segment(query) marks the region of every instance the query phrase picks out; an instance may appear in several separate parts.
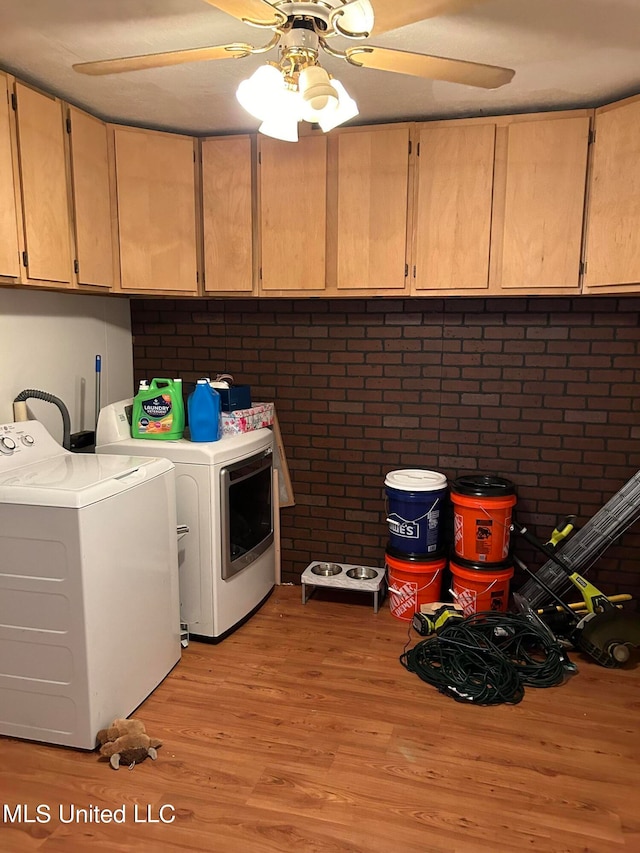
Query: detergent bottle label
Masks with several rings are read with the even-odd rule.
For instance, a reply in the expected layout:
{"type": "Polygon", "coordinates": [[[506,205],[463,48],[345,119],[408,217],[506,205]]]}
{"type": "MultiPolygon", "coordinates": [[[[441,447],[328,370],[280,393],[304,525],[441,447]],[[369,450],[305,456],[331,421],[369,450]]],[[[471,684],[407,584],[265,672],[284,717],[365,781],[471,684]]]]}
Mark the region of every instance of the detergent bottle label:
{"type": "Polygon", "coordinates": [[[155,397],[149,400],[141,401],[141,415],[138,422],[140,433],[168,433],[172,431],[173,427],[173,408],[172,399],[169,394],[163,394],[155,397]]]}
{"type": "Polygon", "coordinates": [[[163,395],[150,400],[141,402],[141,408],[145,414],[153,418],[163,418],[170,414],[172,409],[172,402],[169,395],[163,395]]]}

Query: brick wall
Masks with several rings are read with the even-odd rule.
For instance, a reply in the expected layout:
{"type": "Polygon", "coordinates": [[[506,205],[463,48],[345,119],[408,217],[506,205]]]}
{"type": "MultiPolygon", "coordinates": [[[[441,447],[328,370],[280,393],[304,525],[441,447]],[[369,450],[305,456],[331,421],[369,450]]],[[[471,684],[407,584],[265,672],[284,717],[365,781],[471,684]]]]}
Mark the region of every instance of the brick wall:
{"type": "MultiPolygon", "coordinates": [[[[252,386],[254,400],[275,400],[295,494],[296,507],[282,510],[283,581],[294,581],[314,558],[381,566],[387,538],[384,508],[384,476],[392,469],[418,467],[442,471],[450,480],[467,472],[495,473],[513,480],[518,488],[518,518],[543,537],[550,533],[558,516],[574,513],[583,525],[640,467],[640,299],[628,297],[514,299],[230,300],[132,300],[135,378],[181,375],[186,381],[223,371],[252,386]]],[[[631,591],[640,596],[640,527],[638,523],[608,550],[589,575],[609,593],[631,591]]],[[[534,552],[518,544],[518,552],[534,569],[543,562],[534,552]]]]}

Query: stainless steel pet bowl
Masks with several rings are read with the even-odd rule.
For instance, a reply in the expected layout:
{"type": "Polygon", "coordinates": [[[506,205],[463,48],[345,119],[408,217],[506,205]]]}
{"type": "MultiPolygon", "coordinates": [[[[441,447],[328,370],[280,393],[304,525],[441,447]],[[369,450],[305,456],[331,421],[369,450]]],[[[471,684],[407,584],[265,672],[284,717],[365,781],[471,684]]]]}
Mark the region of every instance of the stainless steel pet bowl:
{"type": "Polygon", "coordinates": [[[378,573],[374,570],[370,568],[361,566],[349,569],[346,573],[349,578],[360,580],[370,580],[376,578],[378,573]]]}
{"type": "Polygon", "coordinates": [[[336,575],[342,572],[342,568],[339,564],[322,562],[313,566],[311,570],[313,574],[319,575],[327,577],[336,575]]]}

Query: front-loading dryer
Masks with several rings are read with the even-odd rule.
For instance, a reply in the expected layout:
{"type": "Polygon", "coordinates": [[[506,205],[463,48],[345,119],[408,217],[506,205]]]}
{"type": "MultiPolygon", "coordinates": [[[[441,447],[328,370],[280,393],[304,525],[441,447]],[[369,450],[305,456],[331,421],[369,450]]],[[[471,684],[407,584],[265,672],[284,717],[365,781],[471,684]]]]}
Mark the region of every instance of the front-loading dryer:
{"type": "Polygon", "coordinates": [[[276,564],[273,523],[273,489],[272,478],[273,432],[267,428],[224,437],[215,442],[194,442],[184,438],[178,440],[134,439],[131,435],[131,419],[133,400],[129,399],[106,406],[99,414],[96,438],[96,453],[164,456],[175,465],[177,516],[178,524],[188,526],[189,532],[178,541],[178,548],[181,621],[186,623],[190,638],[218,642],[240,625],[262,605],[275,586],[276,564]]]}

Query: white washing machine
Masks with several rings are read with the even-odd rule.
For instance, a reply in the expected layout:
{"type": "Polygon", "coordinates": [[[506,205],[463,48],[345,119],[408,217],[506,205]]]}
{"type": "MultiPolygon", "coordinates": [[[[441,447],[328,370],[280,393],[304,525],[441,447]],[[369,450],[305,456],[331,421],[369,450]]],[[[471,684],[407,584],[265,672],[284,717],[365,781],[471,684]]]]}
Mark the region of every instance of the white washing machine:
{"type": "Polygon", "coordinates": [[[189,533],[178,542],[181,619],[187,626],[191,638],[213,642],[219,641],[241,624],[261,606],[275,586],[276,567],[273,528],[273,501],[272,478],[273,432],[267,428],[222,438],[215,442],[196,443],[184,438],[176,441],[131,438],[131,425],[133,399],[113,403],[101,410],[97,426],[96,453],[117,453],[165,457],[175,464],[176,479],[177,522],[189,528],[189,533]]]}
{"type": "Polygon", "coordinates": [[[0,734],[86,749],[95,749],[96,733],[118,717],[127,717],[156,687],[181,658],[174,469],[168,460],[70,453],[57,444],[40,422],[29,421],[0,426],[0,734]]]}

